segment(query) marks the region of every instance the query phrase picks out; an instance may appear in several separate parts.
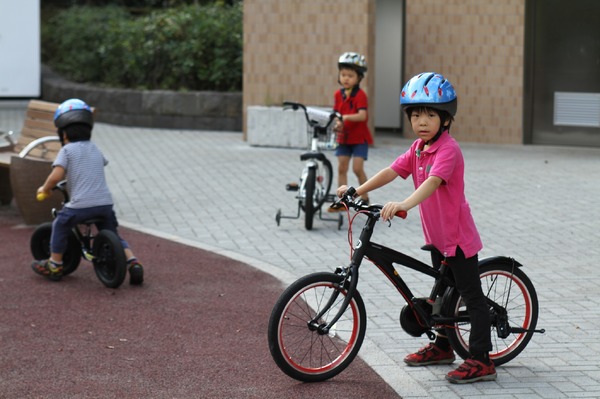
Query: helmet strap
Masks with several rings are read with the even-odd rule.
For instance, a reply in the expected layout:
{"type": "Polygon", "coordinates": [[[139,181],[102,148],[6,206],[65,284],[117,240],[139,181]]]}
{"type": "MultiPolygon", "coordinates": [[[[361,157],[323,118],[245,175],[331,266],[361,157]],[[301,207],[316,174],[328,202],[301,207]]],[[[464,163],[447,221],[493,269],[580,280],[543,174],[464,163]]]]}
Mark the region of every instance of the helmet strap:
{"type": "Polygon", "coordinates": [[[59,128],[58,130],[57,128],[57,134],[59,138],[62,147],[63,146],[65,145],[64,138],[65,133],[63,129],[59,128]]]}
{"type": "MultiPolygon", "coordinates": [[[[450,130],[449,123],[448,125],[446,124],[450,119],[451,121],[451,117],[447,115],[444,115],[447,117],[443,119],[445,120],[441,120],[441,124],[439,129],[435,136],[430,140],[428,144],[430,145],[437,141],[443,132],[447,130],[448,131],[450,130]]],[[[442,114],[446,114],[441,112],[440,117],[442,114]]]]}

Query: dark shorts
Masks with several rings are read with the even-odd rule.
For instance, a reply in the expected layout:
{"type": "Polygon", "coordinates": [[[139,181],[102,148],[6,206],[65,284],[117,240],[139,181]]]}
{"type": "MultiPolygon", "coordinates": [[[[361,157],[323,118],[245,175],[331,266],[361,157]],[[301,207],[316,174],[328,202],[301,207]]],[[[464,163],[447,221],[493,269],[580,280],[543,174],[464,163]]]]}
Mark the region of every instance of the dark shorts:
{"type": "Polygon", "coordinates": [[[337,147],[335,151],[335,155],[338,156],[360,157],[367,161],[368,157],[368,152],[369,146],[366,142],[362,144],[357,144],[349,145],[341,144],[337,147]]]}
{"type": "MultiPolygon", "coordinates": [[[[58,212],[56,217],[53,222],[51,238],[51,251],[54,253],[65,253],[68,243],[68,237],[71,233],[71,229],[76,225],[81,223],[86,220],[94,218],[100,218],[104,220],[97,225],[98,230],[106,229],[114,232],[118,237],[118,223],[112,205],[107,205],[88,208],[76,209],[64,207],[58,212]]],[[[124,248],[128,248],[128,243],[120,237],[119,237],[124,248]]]]}

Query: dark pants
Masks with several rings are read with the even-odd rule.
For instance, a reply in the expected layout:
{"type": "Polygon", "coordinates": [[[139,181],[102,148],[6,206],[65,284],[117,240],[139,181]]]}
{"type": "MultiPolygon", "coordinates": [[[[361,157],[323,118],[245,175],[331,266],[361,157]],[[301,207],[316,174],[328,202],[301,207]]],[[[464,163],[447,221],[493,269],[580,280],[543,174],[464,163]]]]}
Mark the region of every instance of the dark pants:
{"type": "MultiPolygon", "coordinates": [[[[455,281],[455,285],[466,305],[471,323],[471,329],[469,339],[469,348],[471,355],[475,356],[488,353],[492,348],[490,333],[490,321],[489,308],[482,290],[478,266],[478,255],[466,259],[461,247],[457,247],[455,256],[446,258],[447,263],[455,281]]],[[[438,251],[432,251],[432,264],[438,266],[444,258],[438,251]]]]}
{"type": "MultiPolygon", "coordinates": [[[[51,249],[52,253],[59,253],[64,254],[67,248],[68,242],[68,238],[72,228],[83,221],[95,218],[103,218],[102,222],[96,225],[99,230],[107,229],[114,232],[118,236],[117,228],[118,224],[112,205],[76,209],[64,207],[58,212],[56,217],[53,222],[51,238],[51,249]]],[[[128,248],[128,242],[119,237],[124,248],[128,248]]]]}

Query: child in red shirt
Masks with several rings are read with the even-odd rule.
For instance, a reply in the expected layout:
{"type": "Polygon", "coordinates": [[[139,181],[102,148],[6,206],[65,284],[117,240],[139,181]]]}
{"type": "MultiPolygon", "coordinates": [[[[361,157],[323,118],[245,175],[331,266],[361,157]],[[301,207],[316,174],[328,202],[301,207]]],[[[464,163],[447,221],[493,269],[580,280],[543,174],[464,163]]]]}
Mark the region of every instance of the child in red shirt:
{"type": "MultiPolygon", "coordinates": [[[[339,73],[338,81],[342,87],[334,94],[334,110],[342,115],[342,122],[338,121],[334,129],[338,132],[337,138],[338,146],[335,153],[338,159],[338,186],[347,185],[348,181],[347,175],[351,158],[353,158],[352,168],[360,185],[367,181],[367,176],[364,170],[364,162],[368,156],[368,146],[374,142],[367,124],[368,118],[368,101],[366,93],[360,88],[359,84],[367,70],[367,65],[364,56],[353,52],[346,52],[339,57],[338,64],[339,73]]],[[[368,203],[368,195],[363,195],[362,200],[368,203]]]]}

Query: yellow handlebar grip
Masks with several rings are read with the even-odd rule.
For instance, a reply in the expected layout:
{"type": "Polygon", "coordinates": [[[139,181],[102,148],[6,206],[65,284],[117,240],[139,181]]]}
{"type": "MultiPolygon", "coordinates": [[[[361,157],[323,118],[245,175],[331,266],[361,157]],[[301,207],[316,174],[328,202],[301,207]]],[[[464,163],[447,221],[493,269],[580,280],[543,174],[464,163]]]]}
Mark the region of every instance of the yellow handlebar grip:
{"type": "Polygon", "coordinates": [[[43,200],[47,199],[48,195],[44,193],[40,192],[41,193],[37,193],[36,198],[39,201],[45,201],[43,200]]]}

